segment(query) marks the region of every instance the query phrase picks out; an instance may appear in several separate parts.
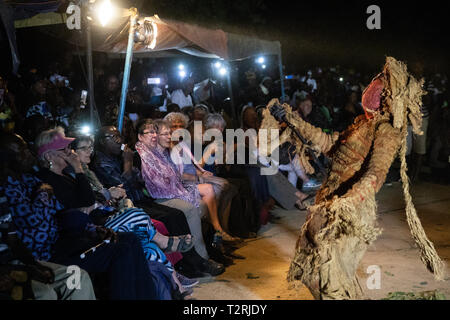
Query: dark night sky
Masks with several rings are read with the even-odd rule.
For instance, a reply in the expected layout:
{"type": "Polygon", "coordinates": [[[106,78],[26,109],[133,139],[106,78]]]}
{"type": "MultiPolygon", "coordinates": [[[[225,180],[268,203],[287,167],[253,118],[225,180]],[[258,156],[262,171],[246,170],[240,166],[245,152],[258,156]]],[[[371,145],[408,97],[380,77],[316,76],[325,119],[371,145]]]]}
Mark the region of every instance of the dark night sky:
{"type": "MultiPolygon", "coordinates": [[[[133,5],[139,8],[140,12],[151,15],[157,13],[163,18],[171,18],[198,24],[207,27],[220,28],[226,31],[250,35],[269,40],[279,40],[282,45],[284,63],[288,68],[295,69],[308,65],[334,65],[338,64],[360,68],[380,69],[387,54],[409,63],[420,59],[430,71],[448,72],[448,55],[445,48],[448,42],[447,21],[448,12],[443,4],[434,0],[425,2],[401,1],[383,1],[349,0],[345,1],[301,0],[288,1],[282,0],[132,0],[112,0],[124,7],[133,5]],[[366,10],[370,4],[378,4],[381,9],[381,30],[369,30],[366,26],[367,15],[366,10]]],[[[36,29],[28,31],[21,29],[18,33],[19,47],[33,46],[37,42],[36,29]]],[[[40,38],[37,50],[43,50],[47,52],[56,46],[55,39],[40,38]]],[[[33,50],[26,49],[21,52],[36,54],[33,50]]]]}
{"type": "Polygon", "coordinates": [[[237,1],[229,0],[204,1],[200,0],[184,1],[185,7],[180,12],[172,10],[177,1],[145,1],[144,7],[150,11],[158,12],[162,17],[169,16],[191,21],[207,26],[219,27],[227,31],[251,34],[271,40],[281,40],[284,57],[287,64],[301,64],[306,61],[313,63],[335,63],[363,65],[380,64],[384,63],[384,56],[389,54],[408,61],[419,59],[428,62],[430,68],[442,67],[446,66],[447,57],[443,47],[448,40],[447,25],[447,11],[441,2],[431,1],[422,2],[404,1],[367,1],[363,0],[331,1],[314,0],[310,1],[258,0],[237,1]],[[378,4],[381,9],[381,30],[368,30],[365,22],[369,16],[365,11],[370,4],[378,4]],[[218,11],[223,13],[213,13],[218,11]]]}

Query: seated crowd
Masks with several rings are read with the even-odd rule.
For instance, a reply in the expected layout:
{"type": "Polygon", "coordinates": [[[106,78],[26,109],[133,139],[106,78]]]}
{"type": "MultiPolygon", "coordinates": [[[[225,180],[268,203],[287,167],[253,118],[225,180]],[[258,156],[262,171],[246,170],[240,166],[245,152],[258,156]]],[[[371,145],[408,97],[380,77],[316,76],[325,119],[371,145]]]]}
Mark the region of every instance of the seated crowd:
{"type": "MultiPolygon", "coordinates": [[[[321,176],[312,176],[306,173],[294,151],[295,147],[286,143],[280,146],[279,170],[274,175],[262,175],[260,170],[268,164],[267,159],[251,148],[249,140],[244,142],[245,160],[254,157],[256,161],[226,163],[218,157],[238,148],[238,143],[227,143],[215,140],[204,142],[202,136],[207,129],[220,134],[233,126],[226,111],[211,107],[211,103],[193,103],[186,85],[171,96],[184,103],[180,106],[172,101],[170,94],[159,100],[165,106],[149,112],[131,108],[126,115],[122,133],[117,129],[118,85],[117,77],[106,77],[107,84],[99,99],[99,128],[90,135],[81,132],[79,125],[88,118],[89,111],[72,102],[67,88],[42,76],[33,75],[29,83],[30,105],[16,106],[12,93],[2,96],[2,112],[9,109],[7,120],[1,123],[0,146],[0,299],[144,299],[165,300],[190,298],[199,277],[220,275],[237,259],[245,259],[234,251],[243,244],[243,239],[256,237],[257,231],[271,220],[270,212],[276,204],[285,209],[305,209],[312,190],[319,188],[321,176]],[[200,160],[194,156],[197,146],[203,151],[200,160]],[[75,274],[74,286],[67,285],[75,274]],[[190,133],[179,140],[180,132],[190,133]]],[[[313,103],[315,89],[308,94],[307,89],[293,91],[289,102],[306,120],[328,132],[335,130],[329,106],[319,107],[313,103]]],[[[268,96],[270,79],[263,78],[262,89],[242,98],[241,130],[258,129],[262,119],[261,112],[268,100],[277,95],[268,96]]],[[[354,116],[358,113],[357,96],[349,98],[346,110],[354,116]]],[[[0,86],[8,93],[6,82],[1,78],[0,86]]],[[[325,167],[328,160],[323,157],[319,159],[325,167]]]]}

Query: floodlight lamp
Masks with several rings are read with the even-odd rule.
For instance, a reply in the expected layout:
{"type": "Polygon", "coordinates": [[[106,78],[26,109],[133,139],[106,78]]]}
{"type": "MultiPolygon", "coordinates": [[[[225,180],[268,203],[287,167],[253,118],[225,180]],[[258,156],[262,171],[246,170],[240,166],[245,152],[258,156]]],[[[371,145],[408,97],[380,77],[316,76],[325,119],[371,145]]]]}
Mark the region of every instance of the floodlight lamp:
{"type": "Polygon", "coordinates": [[[221,76],[225,76],[227,73],[228,72],[226,68],[222,67],[221,69],[220,67],[219,73],[221,76]]]}
{"type": "Polygon", "coordinates": [[[112,4],[110,0],[103,0],[102,2],[97,5],[95,9],[97,14],[97,16],[101,25],[104,26],[110,22],[115,14],[115,8],[112,4]]]}
{"type": "Polygon", "coordinates": [[[259,57],[256,61],[257,63],[262,64],[266,61],[265,60],[264,57],[259,57]]]}
{"type": "Polygon", "coordinates": [[[152,21],[146,18],[142,20],[138,21],[135,29],[134,36],[134,42],[138,43],[142,43],[151,49],[154,49],[156,45],[157,31],[157,24],[152,21]]]}
{"type": "Polygon", "coordinates": [[[178,67],[179,70],[184,70],[185,68],[186,67],[182,64],[181,63],[178,67]]]}
{"type": "Polygon", "coordinates": [[[180,78],[185,78],[186,76],[186,71],[182,70],[178,72],[180,73],[179,74],[180,78]]]}
{"type": "Polygon", "coordinates": [[[220,69],[222,66],[222,64],[218,61],[213,65],[218,69],[220,69]]]}
{"type": "Polygon", "coordinates": [[[83,125],[80,130],[81,134],[86,135],[90,135],[92,131],[91,127],[88,125],[83,125]]]}

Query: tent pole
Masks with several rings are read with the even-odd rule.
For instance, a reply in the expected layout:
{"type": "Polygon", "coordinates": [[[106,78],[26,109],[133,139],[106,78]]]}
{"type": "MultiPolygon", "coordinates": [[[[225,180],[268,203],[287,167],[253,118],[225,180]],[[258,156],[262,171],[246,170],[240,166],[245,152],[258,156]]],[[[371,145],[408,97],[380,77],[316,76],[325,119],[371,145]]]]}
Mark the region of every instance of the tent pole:
{"type": "Polygon", "coordinates": [[[90,24],[87,18],[86,21],[86,58],[88,77],[88,85],[89,93],[88,95],[89,99],[90,119],[91,127],[94,127],[94,96],[93,73],[92,52],[91,29],[90,24]]]}
{"type": "Polygon", "coordinates": [[[280,46],[280,50],[278,55],[279,65],[280,76],[281,90],[281,102],[284,103],[285,93],[284,81],[283,66],[282,61],[281,44],[280,46]]]}
{"type": "Polygon", "coordinates": [[[122,132],[123,124],[123,120],[125,112],[125,104],[127,95],[129,79],[130,72],[133,52],[134,42],[134,33],[137,17],[137,10],[133,8],[132,13],[130,17],[130,21],[129,34],[127,48],[125,63],[124,73],[123,77],[120,104],[120,108],[118,120],[118,129],[121,134],[122,132]]]}

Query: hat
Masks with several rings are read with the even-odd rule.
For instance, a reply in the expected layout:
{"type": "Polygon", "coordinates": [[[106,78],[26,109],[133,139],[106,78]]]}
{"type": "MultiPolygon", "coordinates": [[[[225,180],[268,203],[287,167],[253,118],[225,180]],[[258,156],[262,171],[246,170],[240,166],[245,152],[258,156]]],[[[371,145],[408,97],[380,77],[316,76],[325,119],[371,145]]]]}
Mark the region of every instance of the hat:
{"type": "Polygon", "coordinates": [[[69,144],[75,140],[75,138],[70,138],[66,137],[61,134],[58,134],[52,141],[48,143],[41,146],[38,150],[38,155],[39,157],[43,155],[45,153],[49,151],[62,149],[67,147],[69,144]]]}

